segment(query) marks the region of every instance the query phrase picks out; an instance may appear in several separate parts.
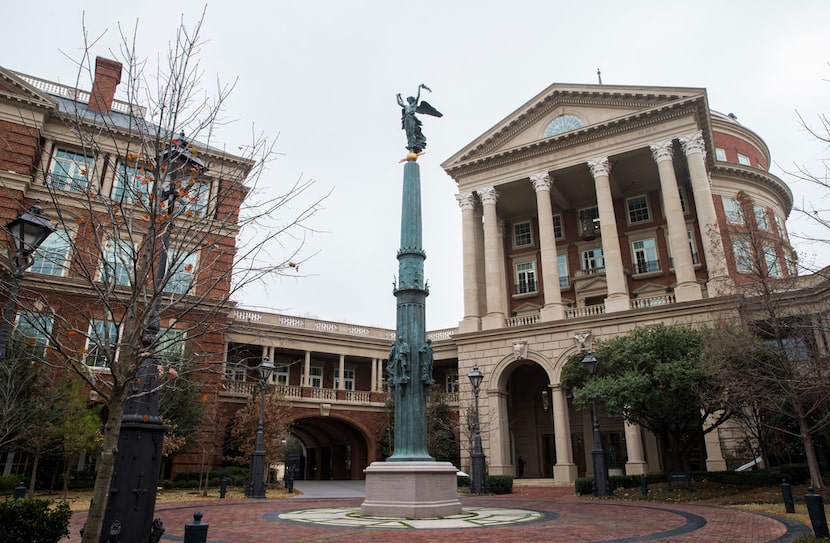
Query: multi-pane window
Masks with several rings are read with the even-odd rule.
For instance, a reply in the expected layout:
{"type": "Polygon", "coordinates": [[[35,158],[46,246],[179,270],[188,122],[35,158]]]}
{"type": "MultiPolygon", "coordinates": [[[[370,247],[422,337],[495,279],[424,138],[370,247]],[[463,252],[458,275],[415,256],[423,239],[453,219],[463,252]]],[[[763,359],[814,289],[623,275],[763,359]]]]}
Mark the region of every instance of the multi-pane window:
{"type": "Polygon", "coordinates": [[[688,209],[686,201],[685,193],[684,189],[679,187],[678,189],[681,206],[681,209],[684,214],[688,213],[688,209]]]}
{"type": "Polygon", "coordinates": [[[777,253],[774,246],[764,245],[763,249],[764,257],[768,275],[774,277],[781,277],[781,269],[778,262],[777,253]]]}
{"type": "Polygon", "coordinates": [[[142,167],[136,166],[130,166],[124,163],[120,163],[117,168],[112,191],[112,199],[119,202],[136,203],[140,201],[147,202],[149,193],[153,186],[153,176],[152,172],[142,167]]]}
{"type": "Polygon", "coordinates": [[[582,251],[582,269],[585,271],[591,271],[596,272],[604,270],[604,262],[602,248],[595,248],[582,251]]]}
{"type": "Polygon", "coordinates": [[[733,255],[735,259],[736,267],[736,271],[745,273],[753,271],[752,255],[749,244],[746,240],[734,239],[732,241],[733,251],[733,255]]]}
{"type": "Polygon", "coordinates": [[[597,207],[593,207],[580,210],[579,213],[579,218],[581,234],[584,239],[593,239],[600,232],[600,225],[599,212],[597,207]]]}
{"type": "Polygon", "coordinates": [[[183,213],[189,217],[205,217],[207,213],[210,191],[210,182],[195,181],[188,182],[182,192],[182,194],[177,201],[177,205],[183,206],[183,213]]]}
{"type": "Polygon", "coordinates": [[[110,320],[94,320],[90,323],[85,350],[85,365],[95,367],[108,367],[110,362],[115,361],[110,358],[116,356],[116,349],[118,340],[119,332],[117,324],[110,320]]]}
{"type": "Polygon", "coordinates": [[[787,233],[784,227],[784,223],[780,216],[776,214],[773,214],[774,219],[777,229],[779,236],[784,239],[788,239],[787,237],[787,233]]]}
{"type": "Polygon", "coordinates": [[[750,166],[751,164],[750,158],[747,156],[739,153],[737,156],[738,158],[738,163],[742,165],[750,166]]]}
{"type": "Polygon", "coordinates": [[[557,264],[559,280],[560,287],[569,287],[569,274],[568,263],[566,254],[561,254],[557,256],[557,264]]]}
{"type": "Polygon", "coordinates": [[[627,199],[626,202],[628,213],[629,223],[632,224],[651,220],[650,217],[647,196],[638,196],[636,197],[627,199]]]}
{"type": "Polygon", "coordinates": [[[192,289],[194,278],[194,273],[196,262],[196,253],[186,253],[183,251],[171,251],[170,258],[168,263],[170,271],[168,280],[164,286],[164,291],[179,294],[186,294],[192,289]]]}
{"type": "Polygon", "coordinates": [[[247,374],[248,368],[245,361],[228,361],[226,365],[225,372],[226,379],[230,381],[235,381],[242,382],[247,380],[247,374]]]}
{"type": "Polygon", "coordinates": [[[744,224],[743,212],[738,201],[731,198],[722,198],[727,223],[734,224],[744,224]]]}
{"type": "Polygon", "coordinates": [[[310,387],[319,388],[323,388],[323,368],[318,366],[313,366],[309,368],[309,383],[308,383],[310,387]]]}
{"type": "MultiPolygon", "coordinates": [[[[344,389],[351,391],[355,390],[354,386],[355,384],[355,371],[351,369],[344,369],[344,389]]],[[[339,389],[339,369],[335,369],[335,382],[334,386],[339,389]]]]}
{"type": "Polygon", "coordinates": [[[133,247],[127,240],[114,239],[106,240],[104,251],[104,259],[101,266],[101,280],[106,283],[123,286],[130,285],[132,281],[134,268],[136,261],[136,255],[133,247]]]}
{"type": "Polygon", "coordinates": [[[520,294],[534,292],[537,290],[536,282],[535,261],[516,263],[516,275],[517,283],[515,293],[520,294]]]}
{"type": "Polygon", "coordinates": [[[554,233],[555,239],[564,239],[564,230],[562,217],[559,213],[553,216],[553,223],[554,233]]]}
{"type": "Polygon", "coordinates": [[[726,161],[726,153],[724,149],[722,148],[715,148],[715,154],[716,160],[721,161],[726,161]]]}
{"type": "Polygon", "coordinates": [[[289,385],[290,369],[290,365],[284,364],[278,364],[275,368],[273,375],[273,382],[278,385],[289,385]]]}
{"type": "Polygon", "coordinates": [[[57,149],[53,157],[49,174],[48,185],[56,189],[67,190],[78,192],[84,192],[89,189],[90,179],[94,166],[94,159],[84,154],[63,149],[57,149]]]}
{"type": "Polygon", "coordinates": [[[533,244],[531,225],[530,221],[513,224],[513,237],[514,247],[520,247],[529,246],[533,244]]]}
{"type": "Polygon", "coordinates": [[[53,324],[53,316],[29,311],[21,311],[17,313],[15,325],[15,332],[25,339],[27,345],[43,347],[44,348],[48,346],[53,324]]]}
{"type": "Polygon", "coordinates": [[[448,370],[445,375],[445,389],[446,393],[454,394],[459,392],[459,377],[457,369],[453,368],[448,370]]]}
{"type": "Polygon", "coordinates": [[[159,332],[156,343],[155,352],[159,356],[168,364],[175,365],[179,363],[183,357],[184,353],[185,337],[185,332],[174,328],[162,328],[159,332]]]}
{"type": "Polygon", "coordinates": [[[691,230],[687,230],[687,237],[692,256],[692,260],[694,265],[700,264],[700,258],[695,245],[693,232],[691,230]]]}
{"type": "Polygon", "coordinates": [[[795,277],[798,275],[797,262],[797,257],[794,255],[785,258],[788,274],[791,277],[795,277]]]}
{"type": "Polygon", "coordinates": [[[763,206],[758,205],[754,205],[753,209],[757,226],[760,230],[769,231],[771,230],[770,224],[766,210],[763,206]]]}
{"type": "Polygon", "coordinates": [[[30,269],[31,272],[39,273],[58,276],[63,276],[69,265],[69,256],[71,244],[69,236],[67,232],[62,230],[57,230],[48,236],[33,255],[33,263],[30,269]]]}
{"type": "Polygon", "coordinates": [[[632,245],[634,256],[634,261],[635,273],[639,274],[658,271],[660,269],[655,240],[650,238],[641,240],[634,241],[632,245]]]}

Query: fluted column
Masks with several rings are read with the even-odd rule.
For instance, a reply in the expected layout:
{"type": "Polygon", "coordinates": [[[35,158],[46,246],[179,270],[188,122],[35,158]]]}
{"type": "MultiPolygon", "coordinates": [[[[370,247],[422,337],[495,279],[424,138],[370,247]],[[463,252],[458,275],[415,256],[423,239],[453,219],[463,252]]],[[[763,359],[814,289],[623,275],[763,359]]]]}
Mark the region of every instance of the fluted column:
{"type": "Polygon", "coordinates": [[[556,463],[553,468],[554,474],[554,481],[559,484],[570,484],[574,482],[577,476],[577,467],[573,460],[569,416],[565,391],[563,387],[558,385],[551,385],[553,415],[554,421],[554,435],[556,454],[556,463]]]}
{"type": "Polygon", "coordinates": [[[673,262],[677,284],[675,288],[675,297],[678,302],[697,300],[703,298],[700,286],[696,279],[691,251],[688,241],[687,227],[683,213],[672,159],[673,149],[673,142],[669,140],[650,146],[654,160],[657,164],[665,213],[669,231],[669,237],[673,262]]]}
{"type": "Polygon", "coordinates": [[[499,195],[493,186],[478,192],[483,208],[484,237],[487,314],[482,320],[482,329],[492,329],[504,327],[505,311],[505,285],[504,268],[502,264],[503,250],[496,211],[496,202],[499,195]]]}
{"type": "Polygon", "coordinates": [[[459,332],[479,331],[481,327],[481,315],[479,303],[479,274],[476,235],[476,228],[481,229],[480,222],[476,224],[475,208],[476,200],[473,192],[455,194],[457,201],[462,211],[462,244],[464,316],[459,326],[459,332]]]}
{"type": "Polygon", "coordinates": [[[647,464],[644,459],[642,442],[641,429],[639,425],[630,423],[626,421],[624,427],[626,442],[627,461],[625,467],[626,475],[638,475],[646,473],[647,464]]]}
{"type": "Polygon", "coordinates": [[[621,252],[609,176],[610,172],[608,157],[600,157],[587,163],[594,178],[598,210],[600,218],[601,238],[605,268],[608,296],[605,303],[606,312],[622,311],[630,309],[630,303],[621,255],[621,252]]]}
{"type": "Polygon", "coordinates": [[[705,144],[701,130],[689,135],[679,138],[680,143],[687,160],[698,222],[700,228],[701,242],[709,278],[707,285],[708,295],[712,297],[722,295],[728,295],[734,293],[734,282],[729,275],[725,265],[725,257],[708,175],[705,162],[706,155],[705,144]]]}
{"type": "Polygon", "coordinates": [[[302,382],[302,386],[308,387],[310,384],[310,371],[311,351],[305,351],[304,365],[303,370],[302,382]]]}
{"type": "Polygon", "coordinates": [[[553,224],[553,215],[550,196],[551,179],[547,172],[530,175],[530,180],[536,192],[540,237],[542,277],[545,304],[540,313],[541,321],[548,321],[564,319],[564,312],[559,284],[555,235],[553,224]]]}
{"type": "Polygon", "coordinates": [[[338,376],[338,383],[337,390],[345,390],[345,357],[344,353],[339,355],[338,376]]]}

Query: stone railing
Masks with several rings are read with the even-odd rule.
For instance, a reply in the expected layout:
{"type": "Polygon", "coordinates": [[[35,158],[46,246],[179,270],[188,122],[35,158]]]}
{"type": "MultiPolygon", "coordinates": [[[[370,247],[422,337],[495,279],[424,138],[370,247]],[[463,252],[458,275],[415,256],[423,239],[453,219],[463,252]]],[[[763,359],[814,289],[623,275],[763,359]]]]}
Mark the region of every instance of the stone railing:
{"type": "Polygon", "coordinates": [[[674,293],[668,293],[663,295],[644,297],[638,297],[631,300],[631,305],[632,309],[639,309],[674,304],[676,301],[674,293]]]}
{"type": "Polygon", "coordinates": [[[232,310],[229,317],[238,324],[248,323],[266,326],[290,328],[308,330],[323,333],[330,333],[369,338],[373,338],[394,341],[396,335],[394,330],[322,320],[304,317],[277,314],[244,309],[240,308],[232,310]]]}
{"type": "Polygon", "coordinates": [[[281,395],[285,398],[289,399],[300,398],[302,397],[302,387],[294,385],[276,385],[276,392],[281,395]]]}
{"type": "Polygon", "coordinates": [[[429,339],[435,342],[443,340],[447,340],[451,339],[453,335],[458,331],[457,326],[452,328],[448,328],[432,331],[428,331],[426,335],[428,339],[429,339]]]}
{"type": "Polygon", "coordinates": [[[336,400],[336,389],[320,388],[310,387],[310,398],[314,399],[329,400],[336,400]]]}
{"type": "MultiPolygon", "coordinates": [[[[31,85],[47,94],[58,96],[85,104],[88,104],[90,99],[90,93],[73,87],[38,78],[28,75],[14,72],[16,75],[31,85]]],[[[146,118],[146,108],[135,104],[131,104],[120,100],[113,100],[112,109],[119,112],[138,117],[146,118]]]]}
{"type": "Polygon", "coordinates": [[[565,318],[575,318],[589,316],[597,316],[605,313],[605,308],[604,304],[598,304],[584,307],[572,308],[565,308],[565,318]]]}
{"type": "Polygon", "coordinates": [[[505,327],[514,327],[523,326],[536,323],[540,321],[540,316],[537,312],[537,314],[508,317],[505,322],[505,327]]]}
{"type": "Polygon", "coordinates": [[[371,398],[369,391],[345,391],[345,396],[344,400],[350,402],[370,402],[371,398]]]}

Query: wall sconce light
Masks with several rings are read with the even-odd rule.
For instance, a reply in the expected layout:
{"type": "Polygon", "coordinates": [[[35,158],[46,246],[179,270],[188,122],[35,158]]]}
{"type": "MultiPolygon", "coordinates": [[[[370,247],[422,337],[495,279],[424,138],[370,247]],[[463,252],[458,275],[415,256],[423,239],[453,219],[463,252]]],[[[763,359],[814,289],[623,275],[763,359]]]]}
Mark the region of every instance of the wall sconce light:
{"type": "Polygon", "coordinates": [[[544,412],[548,413],[550,406],[548,392],[547,390],[543,390],[541,393],[542,399],[542,404],[544,412]]]}

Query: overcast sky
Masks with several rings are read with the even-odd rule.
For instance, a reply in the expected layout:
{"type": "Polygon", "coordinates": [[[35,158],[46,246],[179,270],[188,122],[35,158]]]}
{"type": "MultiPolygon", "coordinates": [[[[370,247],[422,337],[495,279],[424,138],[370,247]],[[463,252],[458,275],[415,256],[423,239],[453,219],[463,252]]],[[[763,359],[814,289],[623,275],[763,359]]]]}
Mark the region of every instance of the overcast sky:
{"type": "MultiPolygon", "coordinates": [[[[604,84],[706,87],[711,108],[734,115],[768,143],[775,164],[771,170],[791,185],[797,200],[822,196],[815,188],[793,182],[787,174],[796,162],[820,171],[819,159],[828,152],[798,125],[796,109],[811,121],[830,110],[830,45],[825,34],[830,23],[830,2],[754,0],[669,2],[661,1],[423,1],[404,4],[390,1],[237,0],[208,3],[200,59],[208,91],[217,76],[224,82],[239,78],[226,115],[235,122],[222,128],[218,138],[231,150],[250,141],[251,126],[278,138],[282,157],[265,174],[275,193],[301,176],[316,180],[315,195],[334,190],[312,225],[322,232],[307,239],[305,252],[318,254],[302,266],[298,274],[276,279],[265,288],[250,289],[240,302],[249,307],[323,319],[395,328],[395,299],[391,290],[399,245],[402,166],[398,161],[406,154],[395,94],[412,95],[422,82],[435,91],[426,98],[445,115],[442,119],[423,118],[428,151],[420,160],[423,192],[425,271],[432,292],[427,300],[427,328],[455,327],[463,315],[460,210],[455,200],[456,186],[439,164],[552,83],[596,83],[598,67],[604,84]]],[[[82,19],[91,38],[101,36],[91,54],[112,57],[120,42],[118,23],[131,32],[137,21],[139,55],[152,61],[163,58],[182,16],[189,27],[200,18],[205,3],[187,0],[130,2],[45,0],[12,3],[4,8],[7,23],[0,35],[0,66],[51,80],[72,84],[77,72],[72,61],[82,50],[82,19]]],[[[798,243],[802,259],[811,260],[820,249],[798,243]]],[[[803,232],[806,227],[793,213],[788,223],[791,233],[803,232]]]]}

